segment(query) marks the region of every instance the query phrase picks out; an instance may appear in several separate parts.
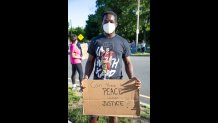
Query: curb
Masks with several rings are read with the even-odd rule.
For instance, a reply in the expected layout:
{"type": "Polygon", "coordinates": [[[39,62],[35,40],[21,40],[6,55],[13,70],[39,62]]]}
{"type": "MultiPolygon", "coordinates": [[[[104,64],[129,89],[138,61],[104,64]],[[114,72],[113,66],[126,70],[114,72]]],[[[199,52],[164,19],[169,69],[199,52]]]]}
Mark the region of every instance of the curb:
{"type": "Polygon", "coordinates": [[[141,102],[140,103],[141,106],[145,106],[149,108],[150,108],[150,104],[145,103],[141,102]]]}
{"type": "Polygon", "coordinates": [[[133,56],[146,57],[150,57],[150,55],[131,55],[129,56],[133,56]]]}

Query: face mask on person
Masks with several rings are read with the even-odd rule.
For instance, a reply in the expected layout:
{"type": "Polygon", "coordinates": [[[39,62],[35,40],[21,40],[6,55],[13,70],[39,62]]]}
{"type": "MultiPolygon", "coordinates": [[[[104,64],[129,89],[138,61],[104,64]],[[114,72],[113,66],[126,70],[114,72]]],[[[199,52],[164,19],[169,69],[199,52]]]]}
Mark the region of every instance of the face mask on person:
{"type": "Polygon", "coordinates": [[[103,25],[103,30],[108,34],[112,34],[110,33],[114,32],[115,28],[115,24],[113,23],[107,22],[109,23],[107,23],[103,25]]]}

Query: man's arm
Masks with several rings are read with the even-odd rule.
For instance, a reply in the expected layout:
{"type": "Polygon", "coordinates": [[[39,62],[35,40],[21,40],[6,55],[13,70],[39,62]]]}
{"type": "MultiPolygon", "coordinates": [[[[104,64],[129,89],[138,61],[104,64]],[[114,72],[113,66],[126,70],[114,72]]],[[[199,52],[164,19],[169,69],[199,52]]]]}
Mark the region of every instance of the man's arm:
{"type": "Polygon", "coordinates": [[[135,86],[139,89],[141,86],[141,82],[137,77],[133,77],[133,66],[130,60],[130,57],[128,56],[126,57],[124,57],[123,60],[125,65],[125,69],[127,74],[130,80],[131,79],[135,79],[135,86]]]}
{"type": "Polygon", "coordinates": [[[123,58],[123,59],[125,66],[125,70],[127,74],[129,79],[133,78],[133,66],[130,60],[130,57],[128,56],[126,57],[123,58]]]}
{"type": "Polygon", "coordinates": [[[86,63],[85,70],[84,79],[88,79],[90,76],[93,70],[94,65],[95,57],[90,54],[89,55],[88,59],[86,63]]]}

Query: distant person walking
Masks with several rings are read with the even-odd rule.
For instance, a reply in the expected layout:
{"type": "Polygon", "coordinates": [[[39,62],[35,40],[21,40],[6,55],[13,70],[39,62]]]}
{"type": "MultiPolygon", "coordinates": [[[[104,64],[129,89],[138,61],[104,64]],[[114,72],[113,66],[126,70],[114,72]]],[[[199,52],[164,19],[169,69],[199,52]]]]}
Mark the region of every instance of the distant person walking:
{"type": "Polygon", "coordinates": [[[145,53],[146,49],[146,44],[144,40],[143,41],[141,45],[142,45],[142,53],[145,53]]]}

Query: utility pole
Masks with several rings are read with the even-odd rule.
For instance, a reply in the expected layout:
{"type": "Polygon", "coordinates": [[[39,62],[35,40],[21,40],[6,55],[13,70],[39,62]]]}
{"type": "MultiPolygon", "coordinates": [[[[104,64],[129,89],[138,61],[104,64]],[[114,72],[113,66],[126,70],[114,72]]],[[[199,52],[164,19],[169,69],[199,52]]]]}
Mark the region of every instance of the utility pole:
{"type": "Polygon", "coordinates": [[[140,0],[138,0],[138,4],[137,17],[137,23],[136,36],[136,53],[137,51],[138,42],[139,28],[139,13],[140,9],[139,11],[140,5],[140,0]]]}

